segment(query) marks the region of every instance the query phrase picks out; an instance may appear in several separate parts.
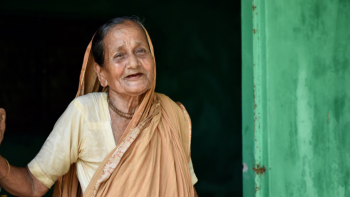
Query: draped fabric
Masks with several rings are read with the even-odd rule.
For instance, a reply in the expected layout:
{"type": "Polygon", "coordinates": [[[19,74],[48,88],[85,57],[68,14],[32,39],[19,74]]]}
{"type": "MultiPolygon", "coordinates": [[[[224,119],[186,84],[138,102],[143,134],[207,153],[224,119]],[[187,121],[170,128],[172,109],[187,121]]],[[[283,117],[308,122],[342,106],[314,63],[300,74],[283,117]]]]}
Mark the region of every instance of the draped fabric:
{"type": "MultiPolygon", "coordinates": [[[[155,84],[156,69],[154,69],[154,78],[152,88],[143,95],[143,99],[121,138],[120,142],[114,150],[110,152],[98,168],[84,194],[84,196],[129,196],[152,197],[162,196],[187,197],[194,196],[194,192],[188,165],[190,158],[191,124],[189,117],[185,109],[181,104],[177,104],[165,95],[159,94],[154,92],[155,84]]],[[[100,85],[93,68],[94,61],[91,51],[91,41],[85,53],[80,79],[77,97],[83,95],[93,92],[104,91],[100,85]]],[[[67,197],[82,196],[82,194],[73,164],[69,172],[57,181],[54,192],[54,196],[63,196],[67,197]]],[[[146,34],[151,52],[154,59],[153,45],[147,32],[144,28],[146,34]]]]}

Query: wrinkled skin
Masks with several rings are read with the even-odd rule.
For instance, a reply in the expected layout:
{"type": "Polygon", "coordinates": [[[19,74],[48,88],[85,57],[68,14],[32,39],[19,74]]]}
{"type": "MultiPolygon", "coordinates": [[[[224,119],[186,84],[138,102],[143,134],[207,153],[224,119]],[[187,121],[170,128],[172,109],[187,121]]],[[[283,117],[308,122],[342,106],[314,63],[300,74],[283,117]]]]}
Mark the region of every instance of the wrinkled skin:
{"type": "MultiPolygon", "coordinates": [[[[103,40],[104,52],[104,64],[102,65],[94,64],[94,69],[102,86],[104,87],[109,86],[109,98],[114,105],[120,110],[126,113],[134,113],[141,102],[141,95],[151,88],[153,84],[155,66],[153,57],[151,53],[145,33],[139,25],[130,21],[128,21],[111,28],[105,36],[103,40]]],[[[118,143],[130,121],[129,119],[122,118],[110,109],[109,108],[112,122],[112,126],[115,142],[118,143]]]]}
{"type": "Polygon", "coordinates": [[[117,99],[118,103],[125,103],[122,105],[116,107],[125,112],[134,110],[132,108],[138,107],[139,97],[141,95],[151,88],[154,80],[154,71],[155,67],[154,62],[148,43],[146,35],[141,27],[133,22],[128,21],[117,25],[110,29],[104,38],[103,42],[104,48],[104,63],[102,66],[95,63],[94,68],[98,76],[101,85],[104,87],[108,86],[111,99],[117,99]]]}

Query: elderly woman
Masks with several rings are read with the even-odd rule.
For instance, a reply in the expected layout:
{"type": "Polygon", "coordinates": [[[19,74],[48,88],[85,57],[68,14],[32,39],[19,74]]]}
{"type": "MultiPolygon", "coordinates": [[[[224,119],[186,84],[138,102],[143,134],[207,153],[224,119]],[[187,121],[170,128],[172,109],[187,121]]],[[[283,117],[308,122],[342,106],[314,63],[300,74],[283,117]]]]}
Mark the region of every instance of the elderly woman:
{"type": "MultiPolygon", "coordinates": [[[[156,75],[154,52],[152,44],[147,32],[138,20],[130,17],[121,17],[110,20],[100,27],[89,45],[85,54],[77,98],[73,100],[60,118],[38,154],[25,168],[11,166],[7,160],[0,156],[0,185],[12,194],[20,196],[43,196],[56,181],[54,196],[121,196],[162,197],[175,196],[188,197],[197,196],[193,185],[198,181],[194,173],[190,156],[191,130],[191,121],[183,105],[175,103],[165,95],[154,92],[156,75]]],[[[4,110],[0,108],[0,144],[3,139],[6,115],[4,110]]]]}

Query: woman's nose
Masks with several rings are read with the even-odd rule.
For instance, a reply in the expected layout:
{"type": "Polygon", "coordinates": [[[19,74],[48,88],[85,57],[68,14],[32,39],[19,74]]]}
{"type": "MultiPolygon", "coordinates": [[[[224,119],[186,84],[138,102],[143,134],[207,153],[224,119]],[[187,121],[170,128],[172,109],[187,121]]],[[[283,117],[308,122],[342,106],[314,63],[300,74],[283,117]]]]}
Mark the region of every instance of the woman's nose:
{"type": "Polygon", "coordinates": [[[129,68],[137,68],[140,64],[139,60],[138,59],[135,54],[133,54],[129,56],[129,60],[127,66],[129,68]]]}

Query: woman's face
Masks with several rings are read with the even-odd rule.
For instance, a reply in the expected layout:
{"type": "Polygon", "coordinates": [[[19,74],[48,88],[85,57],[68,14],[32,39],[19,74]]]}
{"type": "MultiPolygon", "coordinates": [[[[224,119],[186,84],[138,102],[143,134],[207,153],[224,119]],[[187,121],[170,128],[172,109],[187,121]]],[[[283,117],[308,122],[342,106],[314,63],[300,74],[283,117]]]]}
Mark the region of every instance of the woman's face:
{"type": "Polygon", "coordinates": [[[130,21],[128,21],[122,24],[119,24],[110,29],[103,40],[104,48],[104,64],[100,73],[100,81],[102,86],[109,85],[109,91],[113,91],[122,96],[137,96],[142,94],[151,88],[154,78],[154,61],[144,32],[140,26],[130,21]]]}

